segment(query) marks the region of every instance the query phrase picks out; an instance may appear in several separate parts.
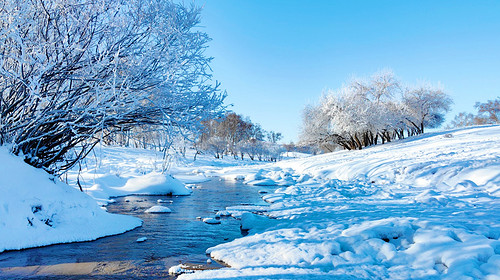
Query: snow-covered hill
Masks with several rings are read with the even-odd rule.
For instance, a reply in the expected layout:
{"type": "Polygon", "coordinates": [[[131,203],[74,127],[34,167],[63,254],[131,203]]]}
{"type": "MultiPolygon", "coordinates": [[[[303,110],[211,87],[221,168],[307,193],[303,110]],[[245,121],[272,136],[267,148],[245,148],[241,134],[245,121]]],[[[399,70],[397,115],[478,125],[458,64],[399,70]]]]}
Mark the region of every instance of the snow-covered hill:
{"type": "Polygon", "coordinates": [[[215,172],[227,178],[242,180],[255,185],[281,185],[276,193],[265,195],[264,199],[273,203],[266,209],[255,209],[260,212],[267,210],[266,215],[274,219],[265,221],[253,215],[241,214],[242,210],[252,211],[251,207],[228,207],[228,211],[242,217],[242,224],[251,231],[249,236],[208,249],[211,256],[228,264],[231,268],[181,275],[182,279],[319,279],[500,279],[500,126],[487,126],[432,133],[359,151],[345,151],[248,168],[228,168],[215,172]]]}

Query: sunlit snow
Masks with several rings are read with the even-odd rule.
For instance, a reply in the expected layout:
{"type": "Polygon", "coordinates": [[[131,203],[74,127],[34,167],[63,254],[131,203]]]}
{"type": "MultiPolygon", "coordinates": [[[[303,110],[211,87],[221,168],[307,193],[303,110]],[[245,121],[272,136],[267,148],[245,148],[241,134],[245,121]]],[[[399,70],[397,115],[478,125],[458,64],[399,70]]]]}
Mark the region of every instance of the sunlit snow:
{"type": "Polygon", "coordinates": [[[225,209],[241,219],[242,229],[249,230],[248,236],[208,249],[210,256],[227,264],[231,267],[183,275],[178,279],[333,279],[500,279],[500,203],[500,126],[489,126],[434,133],[356,151],[345,151],[248,168],[226,168],[215,172],[228,179],[245,178],[246,183],[259,185],[263,182],[282,186],[274,194],[264,194],[263,199],[271,204],[265,209],[255,209],[236,206],[225,209]],[[288,187],[282,181],[297,182],[288,187]],[[265,214],[258,215],[249,212],[265,214]]]}

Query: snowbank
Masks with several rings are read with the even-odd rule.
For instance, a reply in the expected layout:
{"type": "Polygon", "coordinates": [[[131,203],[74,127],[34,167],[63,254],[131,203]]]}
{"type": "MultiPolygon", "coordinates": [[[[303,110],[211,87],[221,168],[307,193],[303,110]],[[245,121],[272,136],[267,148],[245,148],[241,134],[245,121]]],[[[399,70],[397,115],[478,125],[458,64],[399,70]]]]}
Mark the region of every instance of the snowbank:
{"type": "Polygon", "coordinates": [[[232,267],[213,271],[204,271],[182,276],[178,279],[400,279],[500,279],[500,148],[500,126],[484,126],[430,134],[356,151],[344,151],[323,155],[280,162],[276,164],[247,168],[227,168],[220,173],[227,178],[244,178],[247,183],[264,182],[282,186],[273,194],[267,194],[262,197],[271,204],[258,210],[230,206],[226,210],[241,218],[242,227],[250,230],[248,236],[207,249],[211,257],[222,261],[232,267]],[[272,219],[257,216],[248,212],[263,213],[272,219]]]}
{"type": "Polygon", "coordinates": [[[185,187],[185,185],[170,175],[157,172],[152,172],[145,175],[129,175],[125,177],[109,174],[93,174],[89,172],[78,174],[75,172],[69,176],[75,180],[78,175],[83,179],[81,183],[85,193],[92,197],[102,205],[112,202],[111,198],[115,197],[131,195],[187,195],[191,194],[191,190],[185,187]]]}
{"type": "Polygon", "coordinates": [[[63,183],[49,179],[49,175],[24,163],[22,159],[10,155],[7,148],[0,146],[0,189],[2,193],[0,197],[0,251],[18,249],[48,245],[52,244],[94,240],[100,237],[119,234],[137,227],[142,223],[140,219],[128,216],[111,214],[101,209],[91,197],[63,183]]]}

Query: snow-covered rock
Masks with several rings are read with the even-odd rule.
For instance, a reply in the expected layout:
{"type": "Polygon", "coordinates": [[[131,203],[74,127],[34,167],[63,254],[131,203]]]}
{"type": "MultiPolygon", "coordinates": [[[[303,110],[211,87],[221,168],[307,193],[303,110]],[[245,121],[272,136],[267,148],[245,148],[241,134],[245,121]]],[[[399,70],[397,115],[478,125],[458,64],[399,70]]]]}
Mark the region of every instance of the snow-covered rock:
{"type": "Polygon", "coordinates": [[[221,211],[217,211],[215,215],[216,218],[224,217],[228,217],[232,215],[231,214],[229,211],[225,210],[219,210],[221,211]]]}
{"type": "Polygon", "coordinates": [[[169,274],[172,275],[177,275],[189,273],[193,273],[195,271],[185,268],[187,267],[182,264],[178,264],[180,265],[173,266],[169,268],[169,274]]]}
{"type": "Polygon", "coordinates": [[[137,239],[136,242],[140,243],[145,241],[149,238],[145,237],[141,237],[137,239]]]}
{"type": "Polygon", "coordinates": [[[192,192],[187,188],[178,180],[167,174],[153,172],[148,174],[128,179],[124,186],[112,188],[111,196],[117,196],[133,194],[142,194],[165,195],[188,195],[192,192]]]}
{"type": "Polygon", "coordinates": [[[164,206],[155,205],[146,210],[145,213],[159,214],[162,213],[170,213],[173,211],[169,208],[164,206]]]}
{"type": "Polygon", "coordinates": [[[221,221],[217,219],[213,218],[204,218],[201,220],[205,223],[210,224],[221,224],[221,221]]]}

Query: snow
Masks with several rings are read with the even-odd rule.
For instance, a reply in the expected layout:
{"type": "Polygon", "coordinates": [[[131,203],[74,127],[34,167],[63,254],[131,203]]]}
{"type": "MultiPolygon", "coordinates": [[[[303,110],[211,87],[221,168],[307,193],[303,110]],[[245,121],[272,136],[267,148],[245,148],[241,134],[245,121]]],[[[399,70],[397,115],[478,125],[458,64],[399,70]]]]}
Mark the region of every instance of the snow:
{"type": "Polygon", "coordinates": [[[295,158],[299,158],[310,157],[311,155],[311,154],[299,152],[285,152],[281,154],[282,158],[288,159],[295,158]]]}
{"type": "Polygon", "coordinates": [[[131,195],[191,195],[191,190],[185,187],[183,183],[168,174],[153,171],[144,175],[138,174],[130,174],[125,177],[109,174],[95,174],[91,172],[86,172],[79,174],[73,172],[68,176],[74,180],[79,176],[83,178],[83,185],[84,191],[95,199],[105,204],[111,202],[111,198],[115,197],[131,195]]]}
{"type": "MultiPolygon", "coordinates": [[[[94,240],[101,237],[123,233],[141,225],[143,221],[134,217],[107,213],[104,205],[114,202],[113,197],[136,194],[141,195],[189,195],[192,191],[184,184],[207,181],[210,174],[204,174],[207,170],[215,167],[232,166],[239,164],[256,164],[245,161],[228,160],[216,161],[206,156],[199,156],[199,160],[194,164],[187,159],[173,157],[175,162],[167,175],[164,171],[166,164],[162,153],[149,150],[117,147],[98,146],[82,163],[81,167],[69,171],[63,178],[68,184],[63,183],[56,179],[51,179],[46,172],[30,167],[19,158],[9,154],[8,147],[0,147],[0,188],[3,192],[0,196],[0,252],[54,244],[94,240]],[[84,192],[79,191],[78,182],[82,187],[84,192]],[[206,169],[205,164],[211,167],[206,169]]],[[[171,203],[171,200],[161,199],[157,203],[171,203]]],[[[162,213],[166,213],[167,209],[161,208],[162,213]]],[[[128,198],[124,202],[131,202],[128,198]]]]}
{"type": "Polygon", "coordinates": [[[225,210],[219,210],[221,211],[217,211],[215,215],[216,218],[225,217],[231,216],[231,213],[229,211],[225,210]]]}
{"type": "MultiPolygon", "coordinates": [[[[84,162],[81,171],[68,172],[69,186],[56,180],[50,180],[46,173],[28,166],[20,159],[8,154],[6,147],[0,147],[0,238],[0,251],[60,243],[91,240],[104,236],[121,233],[141,225],[138,218],[107,213],[100,206],[112,201],[112,197],[133,194],[151,194],[174,195],[189,194],[196,183],[205,181],[213,175],[229,180],[239,180],[251,185],[277,185],[275,192],[260,193],[268,205],[235,205],[214,211],[216,218],[198,218],[206,223],[221,223],[218,218],[230,216],[240,220],[241,230],[248,232],[247,236],[208,249],[211,258],[223,262],[229,266],[218,270],[206,270],[180,275],[179,279],[440,279],[500,279],[500,162],[500,126],[483,126],[428,134],[356,151],[343,151],[317,156],[303,157],[267,164],[230,159],[216,160],[201,156],[194,162],[187,159],[176,159],[166,175],[164,171],[162,156],[155,152],[137,149],[113,147],[98,147],[95,154],[84,162]],[[77,180],[82,184],[84,194],[75,188],[77,180]]],[[[174,274],[193,272],[180,265],[169,269],[174,274]]],[[[159,199],[158,204],[170,203],[170,199],[159,199]]],[[[263,187],[254,187],[257,194],[263,187]]],[[[156,205],[153,210],[164,209],[156,205]]]]}
{"type": "Polygon", "coordinates": [[[215,218],[203,218],[202,221],[208,224],[221,224],[221,221],[215,218]]]}
{"type": "Polygon", "coordinates": [[[64,243],[94,240],[100,237],[122,233],[142,225],[141,219],[129,216],[111,214],[100,208],[91,197],[57,180],[51,180],[48,174],[41,170],[36,169],[24,163],[22,159],[11,155],[6,147],[0,147],[0,188],[3,192],[0,196],[0,252],[7,250],[12,250],[49,245],[56,243],[64,243]]]}
{"type": "Polygon", "coordinates": [[[249,212],[245,212],[241,214],[240,219],[240,229],[244,231],[247,231],[253,229],[259,228],[264,229],[268,227],[273,224],[274,224],[274,221],[267,218],[263,216],[254,214],[249,212]]]}
{"type": "Polygon", "coordinates": [[[188,269],[187,268],[187,267],[181,264],[178,265],[174,266],[173,266],[169,268],[169,274],[174,275],[184,274],[188,273],[192,273],[195,271],[188,269]]]}
{"type": "Polygon", "coordinates": [[[148,238],[146,237],[141,237],[137,239],[136,242],[138,242],[138,243],[146,241],[148,238]]]}
{"type": "Polygon", "coordinates": [[[188,195],[192,193],[191,184],[206,182],[213,176],[213,169],[238,165],[254,165],[260,162],[245,161],[228,158],[217,160],[210,156],[204,155],[198,156],[196,161],[192,160],[193,156],[189,154],[184,158],[176,154],[170,154],[168,163],[164,158],[164,154],[158,151],[110,146],[98,146],[92,154],[88,156],[82,164],[82,168],[69,171],[67,176],[69,185],[76,186],[78,181],[86,193],[104,205],[113,201],[113,197],[132,195],[188,195]],[[169,169],[165,172],[167,165],[169,169]]]}
{"type": "Polygon", "coordinates": [[[170,213],[173,211],[169,208],[164,206],[160,206],[156,205],[157,206],[153,206],[146,210],[145,213],[150,213],[154,214],[163,213],[170,213]]]}
{"type": "Polygon", "coordinates": [[[266,182],[281,186],[275,192],[262,196],[269,206],[227,206],[226,211],[241,219],[241,227],[249,232],[247,236],[208,249],[211,258],[222,261],[231,267],[209,271],[200,271],[187,275],[181,275],[179,279],[393,279],[500,279],[500,203],[500,126],[484,126],[443,132],[437,132],[356,151],[343,151],[322,155],[284,161],[273,164],[250,167],[234,167],[211,171],[227,179],[245,178],[245,182],[252,184],[266,182]],[[290,185],[280,181],[285,179],[290,185]]]}

